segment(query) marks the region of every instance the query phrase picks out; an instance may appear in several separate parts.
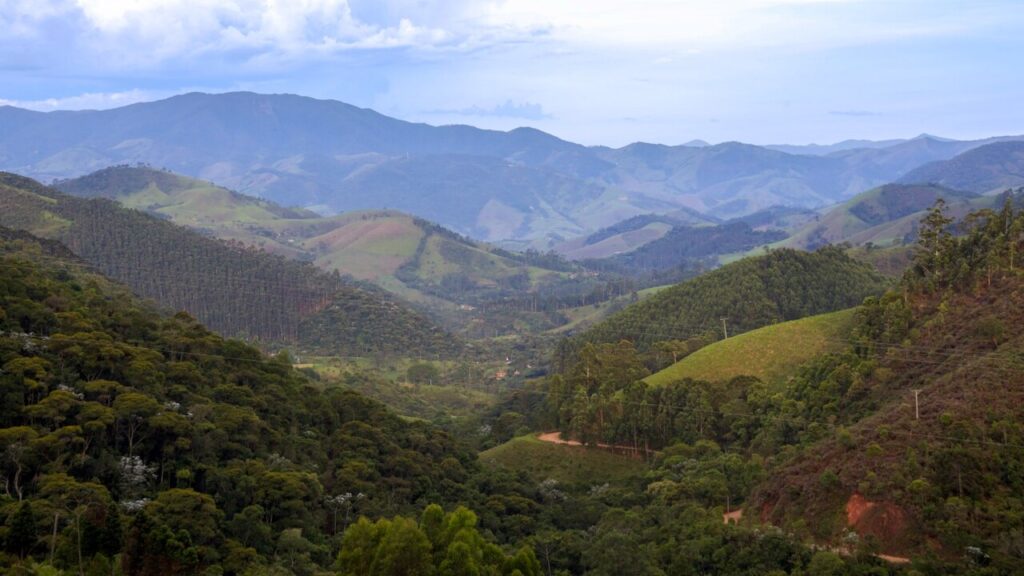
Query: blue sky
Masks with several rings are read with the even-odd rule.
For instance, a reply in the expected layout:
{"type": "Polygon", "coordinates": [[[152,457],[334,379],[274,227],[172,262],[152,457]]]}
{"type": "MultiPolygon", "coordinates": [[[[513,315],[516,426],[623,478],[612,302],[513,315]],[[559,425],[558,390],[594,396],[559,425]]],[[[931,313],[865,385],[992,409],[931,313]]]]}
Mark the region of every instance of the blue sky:
{"type": "Polygon", "coordinates": [[[341,100],[405,119],[439,124],[460,123],[503,129],[527,124],[577,142],[618,146],[637,140],[676,144],[699,138],[714,142],[737,140],[756,143],[824,143],[850,138],[884,139],[928,133],[957,138],[1024,133],[1024,3],[1019,0],[492,0],[0,0],[0,102],[39,110],[105,108],[196,90],[286,92],[341,100]]]}

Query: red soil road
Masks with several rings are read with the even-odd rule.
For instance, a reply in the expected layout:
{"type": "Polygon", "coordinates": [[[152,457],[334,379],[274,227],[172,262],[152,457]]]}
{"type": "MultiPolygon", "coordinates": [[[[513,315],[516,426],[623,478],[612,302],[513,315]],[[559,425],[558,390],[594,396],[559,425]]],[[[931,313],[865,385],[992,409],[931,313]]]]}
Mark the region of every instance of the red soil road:
{"type": "MultiPolygon", "coordinates": [[[[570,439],[563,439],[560,432],[556,431],[555,432],[541,433],[536,437],[541,441],[556,444],[572,446],[585,446],[581,442],[570,439]]],[[[589,447],[594,447],[619,453],[638,454],[644,451],[642,449],[636,449],[632,446],[626,445],[617,445],[601,443],[586,445],[589,447]]]]}

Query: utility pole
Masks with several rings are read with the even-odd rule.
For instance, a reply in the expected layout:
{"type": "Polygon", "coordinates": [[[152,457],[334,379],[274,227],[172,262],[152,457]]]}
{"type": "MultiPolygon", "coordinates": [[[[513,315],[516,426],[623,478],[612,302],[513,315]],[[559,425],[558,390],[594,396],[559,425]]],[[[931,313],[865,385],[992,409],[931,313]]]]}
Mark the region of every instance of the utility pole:
{"type": "Polygon", "coordinates": [[[724,339],[727,339],[728,337],[727,327],[726,323],[727,319],[726,317],[721,317],[724,339]]]}
{"type": "Polygon", "coordinates": [[[915,420],[920,420],[919,405],[919,393],[922,391],[919,389],[913,389],[912,392],[914,393],[915,405],[915,420]]]}

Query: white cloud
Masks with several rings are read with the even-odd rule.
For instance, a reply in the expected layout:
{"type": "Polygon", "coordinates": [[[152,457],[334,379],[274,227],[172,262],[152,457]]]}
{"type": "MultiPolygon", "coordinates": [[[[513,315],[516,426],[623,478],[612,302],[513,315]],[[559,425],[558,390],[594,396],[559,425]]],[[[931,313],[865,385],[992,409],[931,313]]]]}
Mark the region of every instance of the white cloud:
{"type": "Polygon", "coordinates": [[[169,95],[170,94],[138,90],[104,93],[86,93],[74,96],[58,98],[50,98],[38,100],[9,100],[0,98],[0,105],[6,105],[38,111],[47,111],[71,109],[75,110],[90,109],[104,109],[118,107],[140,102],[149,101],[169,95]]]}
{"type": "Polygon", "coordinates": [[[922,18],[919,10],[903,10],[868,0],[586,0],[147,0],[0,0],[0,28],[11,37],[35,37],[45,42],[46,23],[60,19],[77,37],[76,48],[102,69],[147,68],[209,54],[226,54],[233,60],[259,65],[278,65],[308,57],[322,57],[353,50],[407,48],[443,53],[545,38],[567,49],[587,50],[604,47],[692,54],[711,49],[838,45],[869,42],[882,38],[947,32],[965,27],[981,10],[965,9],[945,18],[922,18]]]}
{"type": "Polygon", "coordinates": [[[402,47],[434,48],[458,41],[458,36],[441,27],[421,25],[411,18],[401,17],[390,25],[370,24],[355,18],[347,0],[0,0],[0,27],[8,36],[33,37],[46,43],[47,26],[58,21],[77,35],[79,48],[96,55],[95,61],[102,68],[147,68],[171,60],[212,53],[240,54],[251,58],[270,55],[273,60],[359,49],[378,49],[402,47]]]}

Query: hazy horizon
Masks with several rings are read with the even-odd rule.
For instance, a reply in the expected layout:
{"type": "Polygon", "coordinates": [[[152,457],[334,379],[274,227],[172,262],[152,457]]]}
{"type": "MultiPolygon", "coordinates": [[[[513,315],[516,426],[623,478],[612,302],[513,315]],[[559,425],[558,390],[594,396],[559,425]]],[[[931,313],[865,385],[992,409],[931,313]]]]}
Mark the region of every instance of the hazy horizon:
{"type": "MultiPolygon", "coordinates": [[[[850,141],[881,142],[892,140],[907,141],[925,137],[941,140],[970,140],[997,137],[1021,136],[1023,134],[1007,133],[980,134],[974,137],[962,138],[951,138],[946,135],[929,132],[922,132],[914,135],[896,136],[889,138],[862,138],[852,137],[826,141],[804,142],[755,142],[748,140],[735,140],[712,141],[696,136],[688,140],[679,142],[659,142],[648,140],[637,140],[613,146],[602,143],[578,143],[593,147],[610,146],[616,148],[637,144],[647,144],[671,146],[677,146],[701,143],[711,146],[733,142],[763,146],[820,146],[825,147],[850,141]]],[[[0,107],[7,106],[44,113],[55,112],[85,112],[109,110],[134,104],[150,103],[190,94],[218,95],[246,92],[270,96],[286,96],[313,97],[300,94],[287,92],[271,93],[262,93],[250,91],[229,90],[221,92],[187,91],[158,98],[113,104],[109,106],[72,108],[53,108],[49,109],[45,106],[27,106],[22,103],[0,100],[0,107]]],[[[463,125],[486,129],[508,131],[523,128],[536,128],[527,124],[523,124],[506,128],[492,128],[469,122],[458,122],[446,123],[424,122],[406,118],[394,117],[399,120],[424,123],[436,126],[463,125]]],[[[544,130],[553,136],[572,142],[573,140],[562,135],[544,130]]],[[[347,104],[351,103],[331,98],[316,98],[319,100],[334,101],[347,104]]],[[[373,107],[359,107],[374,111],[373,107]]]]}
{"type": "Polygon", "coordinates": [[[695,139],[772,144],[832,143],[848,139],[887,140],[927,133],[958,139],[1024,133],[1024,112],[1018,105],[1024,91],[1015,56],[1024,50],[1024,8],[1010,0],[880,3],[867,0],[738,0],[731,2],[590,2],[584,11],[570,1],[412,2],[405,0],[313,0],[288,6],[249,0],[214,1],[144,0],[125,6],[105,0],[6,0],[0,3],[0,24],[8,33],[0,41],[1,103],[39,110],[107,108],[191,91],[289,93],[338,100],[410,121],[501,129],[530,126],[585,145],[621,146],[636,141],[679,144],[695,139]]]}

